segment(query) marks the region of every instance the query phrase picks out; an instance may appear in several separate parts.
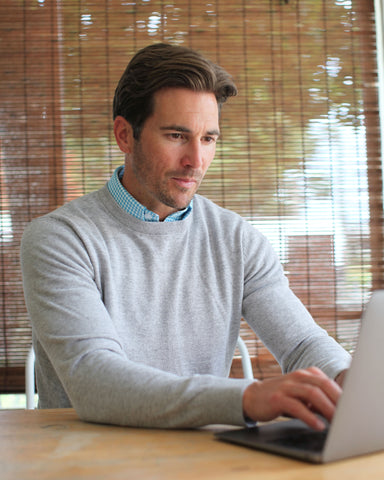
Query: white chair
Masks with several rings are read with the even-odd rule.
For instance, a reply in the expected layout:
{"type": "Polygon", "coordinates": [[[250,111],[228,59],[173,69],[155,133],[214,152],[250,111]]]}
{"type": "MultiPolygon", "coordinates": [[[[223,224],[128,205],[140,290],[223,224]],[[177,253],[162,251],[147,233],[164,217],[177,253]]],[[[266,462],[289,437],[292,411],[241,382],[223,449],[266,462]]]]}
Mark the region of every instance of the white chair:
{"type": "Polygon", "coordinates": [[[242,365],[244,378],[252,380],[253,378],[254,380],[252,365],[249,353],[245,343],[243,339],[239,336],[237,340],[237,347],[239,351],[240,352],[242,365]]]}
{"type": "MultiPolygon", "coordinates": [[[[33,347],[31,347],[28,354],[26,362],[25,371],[25,382],[26,404],[26,409],[35,409],[35,373],[34,369],[35,363],[35,355],[33,347]]],[[[243,371],[244,378],[253,380],[253,374],[252,365],[248,350],[244,341],[239,335],[237,342],[237,347],[240,353],[243,371]]]]}
{"type": "Polygon", "coordinates": [[[25,367],[25,383],[26,405],[26,409],[35,409],[35,373],[34,369],[35,365],[35,354],[32,346],[28,354],[25,367]]]}

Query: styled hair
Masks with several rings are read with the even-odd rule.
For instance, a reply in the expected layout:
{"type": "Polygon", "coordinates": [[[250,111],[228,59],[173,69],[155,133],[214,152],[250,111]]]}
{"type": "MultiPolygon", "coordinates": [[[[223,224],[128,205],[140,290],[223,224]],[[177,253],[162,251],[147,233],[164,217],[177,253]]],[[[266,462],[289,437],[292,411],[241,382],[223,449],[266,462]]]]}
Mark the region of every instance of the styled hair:
{"type": "Polygon", "coordinates": [[[215,95],[220,111],[227,98],[237,94],[237,89],[230,75],[222,68],[192,49],[180,46],[175,46],[163,43],[158,43],[139,50],[130,61],[116,88],[113,103],[113,117],[120,116],[124,117],[132,126],[134,138],[138,139],[145,121],[153,113],[154,105],[154,94],[158,91],[165,88],[184,88],[199,92],[209,92],[215,95]]]}

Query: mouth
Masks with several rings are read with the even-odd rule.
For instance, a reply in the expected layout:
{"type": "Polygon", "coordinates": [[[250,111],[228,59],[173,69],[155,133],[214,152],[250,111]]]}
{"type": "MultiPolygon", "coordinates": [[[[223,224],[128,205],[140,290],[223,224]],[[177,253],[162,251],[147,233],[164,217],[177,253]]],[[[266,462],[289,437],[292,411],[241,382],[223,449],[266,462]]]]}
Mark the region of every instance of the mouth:
{"type": "Polygon", "coordinates": [[[195,187],[197,183],[197,180],[193,178],[187,177],[189,178],[176,177],[172,177],[172,180],[180,187],[184,189],[189,189],[195,187]]]}

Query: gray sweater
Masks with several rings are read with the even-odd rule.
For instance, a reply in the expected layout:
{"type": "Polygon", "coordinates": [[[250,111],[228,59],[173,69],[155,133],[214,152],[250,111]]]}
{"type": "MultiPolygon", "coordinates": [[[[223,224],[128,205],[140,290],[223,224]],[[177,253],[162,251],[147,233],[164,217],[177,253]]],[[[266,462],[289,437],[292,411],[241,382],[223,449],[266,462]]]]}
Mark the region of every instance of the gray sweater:
{"type": "Polygon", "coordinates": [[[236,344],[241,318],[245,319],[278,360],[284,372],[316,364],[332,378],[349,364],[349,355],[323,330],[316,325],[307,311],[290,289],[282,268],[268,241],[252,226],[235,213],[221,208],[196,194],[192,213],[185,220],[172,223],[150,223],[137,220],[119,207],[106,187],[78,199],[31,223],[24,233],[22,244],[22,266],[26,302],[32,324],[40,407],[45,408],[74,407],[83,420],[135,426],[160,427],[193,427],[213,423],[243,425],[242,395],[250,380],[227,378],[236,344]]]}

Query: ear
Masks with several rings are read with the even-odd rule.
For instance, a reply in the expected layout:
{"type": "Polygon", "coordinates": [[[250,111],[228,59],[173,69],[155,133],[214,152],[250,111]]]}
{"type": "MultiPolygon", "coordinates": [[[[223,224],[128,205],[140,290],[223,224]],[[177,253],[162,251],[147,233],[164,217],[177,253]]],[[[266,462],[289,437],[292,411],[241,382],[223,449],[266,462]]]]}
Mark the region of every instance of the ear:
{"type": "Polygon", "coordinates": [[[124,153],[132,153],[133,146],[134,142],[133,131],[131,124],[127,120],[121,116],[117,116],[114,121],[114,133],[116,141],[120,149],[124,153]]]}

